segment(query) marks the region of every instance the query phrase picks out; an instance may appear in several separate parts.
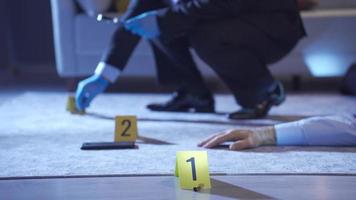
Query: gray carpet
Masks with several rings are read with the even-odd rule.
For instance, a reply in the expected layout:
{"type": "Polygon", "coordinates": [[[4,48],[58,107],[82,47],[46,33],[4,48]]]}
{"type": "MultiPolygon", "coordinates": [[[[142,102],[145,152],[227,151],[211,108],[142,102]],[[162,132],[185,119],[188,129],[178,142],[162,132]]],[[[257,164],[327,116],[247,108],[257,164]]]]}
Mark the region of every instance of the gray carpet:
{"type": "MultiPolygon", "coordinates": [[[[234,127],[258,126],[278,123],[302,118],[308,116],[341,113],[356,109],[356,99],[330,94],[311,95],[305,94],[289,95],[287,101],[282,106],[273,109],[269,118],[261,120],[228,121],[223,113],[238,109],[231,96],[223,95],[217,96],[217,109],[221,114],[152,113],[146,110],[145,105],[149,102],[166,100],[168,95],[110,94],[100,96],[88,111],[90,115],[82,116],[71,115],[64,110],[68,93],[28,92],[21,95],[13,96],[0,104],[0,176],[24,176],[122,174],[173,174],[174,168],[176,151],[200,149],[195,146],[202,139],[215,132],[234,127]],[[140,135],[149,139],[139,143],[139,150],[87,151],[81,151],[80,147],[83,142],[94,141],[113,141],[114,122],[111,118],[119,114],[124,115],[134,114],[140,118],[138,125],[140,135]]],[[[263,147],[258,149],[239,152],[233,152],[222,150],[208,150],[209,162],[209,169],[211,173],[240,174],[247,173],[341,173],[356,174],[356,148],[298,147],[263,147]]]]}

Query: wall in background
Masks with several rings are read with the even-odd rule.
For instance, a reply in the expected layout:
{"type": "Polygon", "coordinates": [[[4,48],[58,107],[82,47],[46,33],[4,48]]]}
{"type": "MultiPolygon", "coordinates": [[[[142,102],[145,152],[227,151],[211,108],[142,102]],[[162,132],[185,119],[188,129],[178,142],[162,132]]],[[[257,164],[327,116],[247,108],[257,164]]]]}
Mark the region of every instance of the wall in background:
{"type": "Polygon", "coordinates": [[[8,22],[7,17],[8,15],[6,7],[6,1],[1,0],[0,3],[0,44],[0,70],[5,69],[8,67],[8,58],[7,41],[8,25],[7,20],[8,22]]]}
{"type": "Polygon", "coordinates": [[[16,67],[20,72],[21,70],[32,71],[29,68],[36,66],[43,66],[54,67],[54,53],[51,18],[50,1],[48,0],[38,0],[34,1],[22,0],[1,0],[1,12],[7,11],[5,20],[6,20],[5,26],[0,29],[7,29],[9,34],[1,35],[1,43],[6,42],[7,44],[7,49],[8,64],[12,67],[16,67]]]}
{"type": "MultiPolygon", "coordinates": [[[[49,68],[54,71],[54,52],[52,32],[51,12],[49,0],[37,0],[33,1],[25,0],[0,0],[0,69],[6,68],[9,65],[17,67],[20,71],[23,70],[30,71],[34,68],[39,65],[49,68]]],[[[337,5],[341,5],[335,7],[355,6],[356,0],[321,0],[321,7],[324,8],[334,7],[337,5]]],[[[290,73],[289,70],[285,73],[290,73]]]]}

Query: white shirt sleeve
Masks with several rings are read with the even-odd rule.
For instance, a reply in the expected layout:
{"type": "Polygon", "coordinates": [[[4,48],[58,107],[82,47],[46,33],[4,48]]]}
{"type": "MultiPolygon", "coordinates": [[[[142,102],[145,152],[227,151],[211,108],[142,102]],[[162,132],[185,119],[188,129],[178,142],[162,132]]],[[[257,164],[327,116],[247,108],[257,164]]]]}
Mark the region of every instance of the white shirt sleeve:
{"type": "Polygon", "coordinates": [[[318,117],[314,117],[294,122],[281,124],[275,126],[276,133],[277,145],[282,146],[293,145],[298,146],[302,145],[319,146],[356,146],[356,118],[355,114],[343,114],[345,115],[330,116],[318,117]]]}
{"type": "Polygon", "coordinates": [[[116,81],[120,74],[120,70],[116,68],[115,67],[105,63],[106,62],[100,62],[96,68],[95,73],[96,74],[101,76],[108,80],[112,83],[114,83],[116,81]]]}

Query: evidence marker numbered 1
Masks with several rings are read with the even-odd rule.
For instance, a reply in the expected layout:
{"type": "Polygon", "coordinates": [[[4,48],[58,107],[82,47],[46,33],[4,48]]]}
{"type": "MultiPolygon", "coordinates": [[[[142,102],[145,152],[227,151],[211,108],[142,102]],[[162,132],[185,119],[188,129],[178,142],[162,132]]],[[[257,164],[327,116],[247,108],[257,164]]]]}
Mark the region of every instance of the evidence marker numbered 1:
{"type": "Polygon", "coordinates": [[[176,161],[175,176],[178,177],[181,189],[185,189],[190,190],[199,191],[203,189],[210,189],[211,187],[210,177],[208,169],[208,160],[206,151],[178,151],[176,157],[176,161]]]}
{"type": "Polygon", "coordinates": [[[114,141],[117,142],[135,142],[138,136],[137,125],[137,120],[136,116],[116,116],[115,119],[115,134],[114,141]]]}

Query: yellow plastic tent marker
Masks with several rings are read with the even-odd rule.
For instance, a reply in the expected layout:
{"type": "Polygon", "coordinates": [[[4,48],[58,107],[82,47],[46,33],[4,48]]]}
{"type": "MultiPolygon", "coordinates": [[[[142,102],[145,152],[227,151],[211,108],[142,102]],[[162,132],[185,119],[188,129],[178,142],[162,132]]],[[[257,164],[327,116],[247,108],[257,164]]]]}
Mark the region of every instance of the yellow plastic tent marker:
{"type": "Polygon", "coordinates": [[[75,101],[75,97],[73,96],[69,96],[67,102],[66,110],[70,112],[72,114],[77,114],[84,115],[85,113],[85,111],[79,111],[76,107],[75,101]]]}
{"type": "Polygon", "coordinates": [[[137,132],[137,120],[136,116],[116,116],[115,121],[115,139],[114,137],[115,142],[135,142],[137,138],[138,133],[137,132]]]}
{"type": "Polygon", "coordinates": [[[177,152],[176,159],[176,163],[175,176],[179,178],[180,186],[182,189],[197,190],[203,189],[207,189],[211,188],[211,184],[210,179],[208,168],[208,160],[206,151],[181,151],[177,152]]]}

